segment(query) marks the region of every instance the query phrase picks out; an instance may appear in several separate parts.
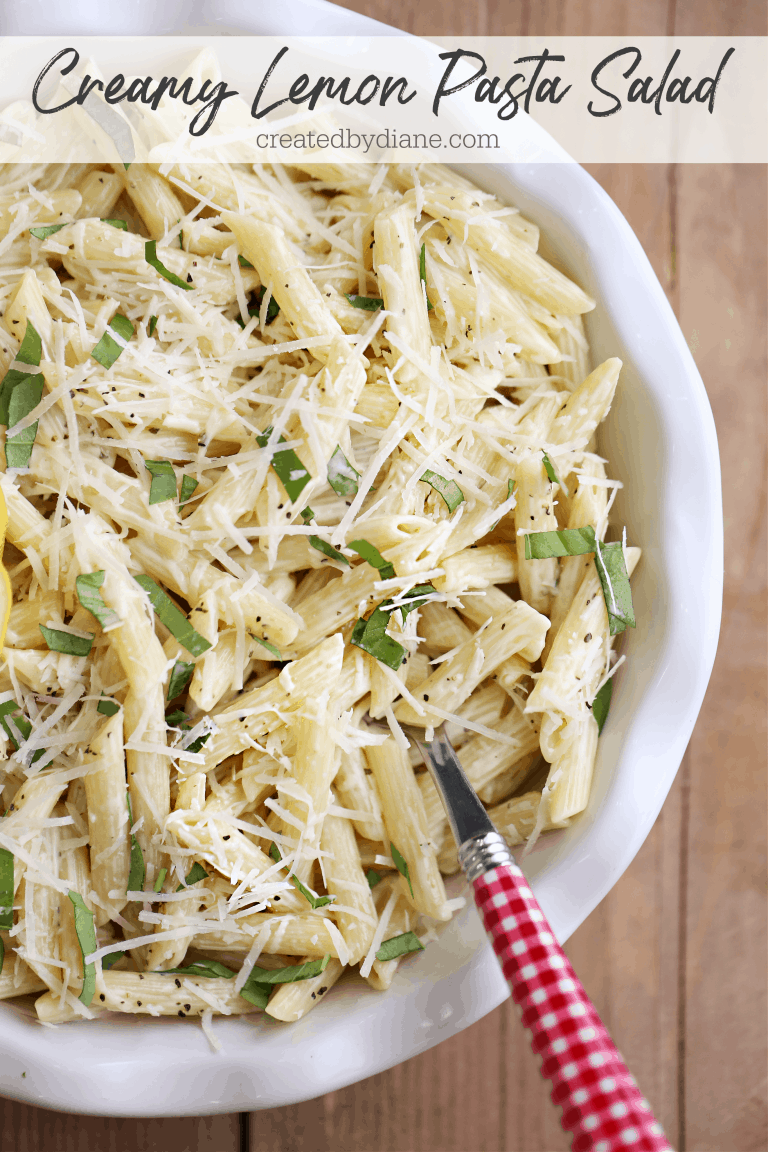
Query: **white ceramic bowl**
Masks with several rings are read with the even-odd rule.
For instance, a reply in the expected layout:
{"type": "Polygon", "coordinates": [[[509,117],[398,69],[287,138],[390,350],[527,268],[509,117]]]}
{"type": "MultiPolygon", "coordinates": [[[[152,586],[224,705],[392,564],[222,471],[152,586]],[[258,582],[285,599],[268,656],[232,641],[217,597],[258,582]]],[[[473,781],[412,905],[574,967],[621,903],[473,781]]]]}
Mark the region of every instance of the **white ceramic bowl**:
{"type": "MultiPolygon", "coordinates": [[[[589,809],[571,828],[543,839],[525,863],[526,873],[561,942],[579,926],[627,867],[647,835],[674,778],[702,702],[717,644],[722,586],[722,522],[719,463],[714,424],[703,385],[668,302],[637,239],[612,201],[577,164],[540,164],[464,168],[480,186],[510,200],[543,228],[549,252],[599,303],[587,320],[595,362],[617,354],[625,363],[615,403],[603,430],[602,447],[625,487],[616,503],[613,524],[627,524],[628,538],[645,550],[632,586],[638,625],[622,642],[628,660],[617,675],[611,714],[601,739],[589,809]]],[[[0,1005],[0,1093],[61,1110],[112,1115],[180,1115],[249,1110],[297,1102],[352,1083],[417,1054],[478,1020],[504,1000],[508,992],[473,907],[467,907],[424,953],[405,962],[386,996],[361,985],[341,985],[320,1008],[292,1027],[271,1026],[242,1019],[216,1022],[224,1051],[213,1057],[199,1026],[190,1021],[126,1018],[45,1029],[7,1005],[0,1005]]],[[[238,0],[217,5],[217,21],[252,32],[375,34],[389,29],[315,0],[295,0],[285,21],[245,12],[238,0]]],[[[544,159],[560,160],[563,153],[530,121],[523,130],[544,159]]],[[[156,22],[165,10],[156,5],[142,28],[132,7],[130,34],[169,30],[156,22]]],[[[57,4],[58,28],[75,30],[79,21],[57,4]]],[[[27,32],[26,28],[5,13],[6,31],[27,32]]],[[[92,31],[123,31],[104,27],[103,4],[92,31]]],[[[206,21],[206,9],[195,7],[194,24],[206,21]]],[[[34,18],[47,16],[38,0],[34,18]]]]}

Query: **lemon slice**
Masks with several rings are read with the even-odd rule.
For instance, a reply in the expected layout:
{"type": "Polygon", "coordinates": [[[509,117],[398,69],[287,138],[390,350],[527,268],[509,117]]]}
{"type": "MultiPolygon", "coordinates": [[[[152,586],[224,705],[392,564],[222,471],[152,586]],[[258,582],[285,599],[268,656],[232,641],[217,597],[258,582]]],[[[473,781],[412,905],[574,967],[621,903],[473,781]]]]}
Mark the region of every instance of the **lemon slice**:
{"type": "Polygon", "coordinates": [[[3,493],[0,488],[0,649],[4,643],[9,618],[12,599],[12,593],[10,581],[6,570],[2,562],[2,551],[5,541],[8,519],[7,508],[3,493]]]}

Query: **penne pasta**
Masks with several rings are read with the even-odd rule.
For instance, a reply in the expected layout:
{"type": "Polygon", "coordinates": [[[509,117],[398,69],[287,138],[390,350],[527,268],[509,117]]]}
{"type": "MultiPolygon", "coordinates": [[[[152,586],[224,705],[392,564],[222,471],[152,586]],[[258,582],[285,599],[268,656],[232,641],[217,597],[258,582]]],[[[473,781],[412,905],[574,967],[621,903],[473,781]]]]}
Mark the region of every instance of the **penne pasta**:
{"type": "MultiPolygon", "coordinates": [[[[445,726],[468,777],[509,843],[532,845],[540,834],[566,826],[588,807],[598,739],[616,660],[613,633],[633,620],[628,578],[639,554],[608,521],[616,486],[594,440],[619,385],[620,360],[592,365],[583,317],[595,304],[581,288],[539,254],[538,226],[441,165],[253,164],[235,143],[227,164],[176,163],[0,169],[0,231],[8,256],[0,271],[0,417],[5,420],[3,491],[10,604],[0,673],[0,747],[4,768],[0,848],[13,857],[13,926],[5,930],[0,999],[36,992],[37,1019],[47,1024],[120,1013],[200,1018],[212,1045],[209,1017],[265,1011],[276,1020],[299,1021],[351,970],[382,992],[454,913],[442,878],[460,869],[446,814],[411,733],[445,726]]],[[[192,67],[198,80],[212,62],[203,56],[192,67]]]]}

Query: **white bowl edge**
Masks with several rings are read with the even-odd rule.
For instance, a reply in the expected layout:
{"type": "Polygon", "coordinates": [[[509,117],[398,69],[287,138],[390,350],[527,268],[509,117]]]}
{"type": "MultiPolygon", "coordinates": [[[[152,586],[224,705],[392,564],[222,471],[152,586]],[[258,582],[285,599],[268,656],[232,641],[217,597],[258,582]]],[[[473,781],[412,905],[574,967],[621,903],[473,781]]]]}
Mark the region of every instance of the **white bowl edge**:
{"type": "MultiPolygon", "coordinates": [[[[641,544],[645,552],[632,587],[639,628],[625,640],[628,663],[619,671],[611,714],[601,739],[590,808],[570,830],[544,839],[523,866],[559,940],[567,939],[627,868],[649,831],[673,781],[703,699],[716,650],[722,593],[722,522],[719,463],[713,418],[699,374],[665,296],[637,239],[612,201],[577,164],[465,168],[483,188],[499,191],[542,226],[557,261],[599,299],[599,311],[588,318],[595,362],[618,353],[625,361],[620,388],[601,441],[616,476],[628,480],[629,500],[617,501],[613,523],[627,522],[630,541],[641,544]],[[644,476],[642,458],[654,460],[644,476]]],[[[118,1116],[190,1115],[255,1109],[299,1102],[375,1074],[430,1047],[486,1015],[507,996],[506,987],[473,908],[467,908],[441,932],[441,941],[403,964],[387,996],[343,986],[312,1015],[287,1029],[235,1020],[215,1023],[226,1049],[214,1058],[199,1028],[190,1022],[133,1019],[68,1025],[51,1032],[13,1009],[3,1008],[1,1094],[66,1111],[118,1116]]],[[[317,0],[294,3],[288,34],[314,32],[326,6],[317,0]]],[[[362,35],[393,31],[361,26],[360,17],[329,6],[333,31],[362,35]]],[[[218,10],[244,23],[239,2],[218,10]]],[[[529,129],[546,151],[550,139],[536,126],[529,129]]]]}

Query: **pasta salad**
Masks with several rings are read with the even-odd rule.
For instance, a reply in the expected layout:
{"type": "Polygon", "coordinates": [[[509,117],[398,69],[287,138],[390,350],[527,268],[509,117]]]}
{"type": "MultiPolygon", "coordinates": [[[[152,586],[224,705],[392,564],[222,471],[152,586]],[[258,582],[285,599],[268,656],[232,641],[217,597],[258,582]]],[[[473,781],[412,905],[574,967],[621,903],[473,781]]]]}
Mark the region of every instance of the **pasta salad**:
{"type": "Polygon", "coordinates": [[[595,301],[538,253],[537,227],[457,174],[436,165],[219,164],[6,166],[0,173],[0,422],[5,425],[6,619],[0,700],[4,818],[0,821],[1,997],[33,994],[36,1017],[49,1024],[118,1012],[199,1017],[213,1046],[212,1016],[257,1012],[291,1022],[315,1006],[347,968],[386,990],[403,956],[422,949],[464,901],[447,896],[444,879],[459,868],[445,813],[409,731],[447,726],[465,770],[500,831],[515,845],[569,824],[587,805],[598,737],[609,707],[615,636],[634,623],[629,578],[640,554],[623,539],[605,543],[616,489],[594,437],[611,404],[622,364],[613,358],[592,369],[582,318],[595,301]]]}

